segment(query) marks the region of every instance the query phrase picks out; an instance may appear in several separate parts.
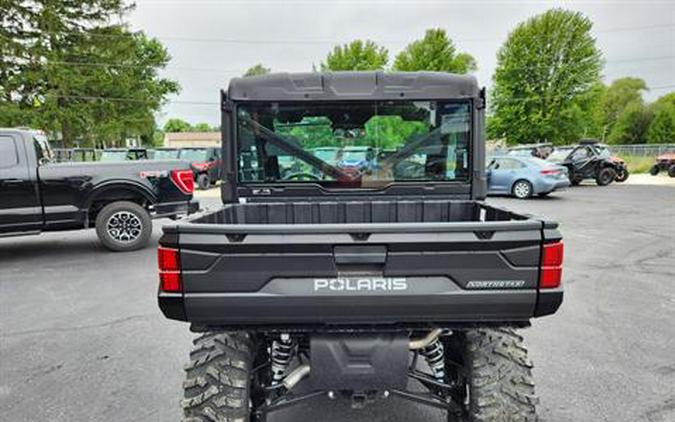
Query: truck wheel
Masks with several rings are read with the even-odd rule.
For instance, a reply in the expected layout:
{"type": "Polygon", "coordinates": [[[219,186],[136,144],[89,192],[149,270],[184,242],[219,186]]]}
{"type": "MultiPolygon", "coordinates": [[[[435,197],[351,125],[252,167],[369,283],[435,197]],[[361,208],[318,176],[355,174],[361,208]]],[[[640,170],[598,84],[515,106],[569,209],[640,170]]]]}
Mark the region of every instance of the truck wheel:
{"type": "Polygon", "coordinates": [[[660,169],[658,165],[654,165],[650,168],[649,173],[653,176],[658,175],[658,174],[660,171],[660,169]]]}
{"type": "Polygon", "coordinates": [[[210,185],[210,180],[208,175],[206,174],[199,174],[198,178],[197,179],[197,184],[200,190],[205,190],[209,189],[210,185]]]}
{"type": "Polygon", "coordinates": [[[251,369],[254,358],[254,345],[249,334],[245,332],[221,333],[214,332],[202,335],[194,340],[194,347],[190,354],[190,362],[185,366],[186,378],[183,384],[184,398],[181,402],[184,422],[238,421],[249,422],[251,410],[251,369]]]}
{"type": "Polygon", "coordinates": [[[616,182],[624,182],[628,179],[630,174],[627,168],[621,168],[617,173],[615,179],[616,182]]]}
{"type": "Polygon", "coordinates": [[[608,185],[615,179],[616,175],[615,170],[609,167],[604,167],[599,172],[596,177],[596,184],[600,186],[604,186],[608,185]]]}
{"type": "Polygon", "coordinates": [[[98,214],[95,222],[96,232],[102,244],[110,250],[118,252],[138,250],[146,246],[152,233],[152,221],[149,214],[146,209],[135,203],[126,201],[118,201],[106,205],[98,214]]]}
{"type": "Polygon", "coordinates": [[[519,180],[514,183],[512,189],[512,193],[516,198],[521,199],[526,199],[532,196],[533,190],[531,183],[526,180],[519,180]]]}
{"type": "Polygon", "coordinates": [[[668,170],[668,175],[671,177],[675,177],[675,164],[673,165],[671,165],[668,170]]]}
{"type": "Polygon", "coordinates": [[[523,344],[523,338],[510,328],[469,330],[465,333],[464,350],[464,366],[468,395],[466,399],[467,404],[468,422],[533,422],[537,421],[536,410],[537,398],[535,394],[531,363],[528,358],[526,349],[523,344]]]}

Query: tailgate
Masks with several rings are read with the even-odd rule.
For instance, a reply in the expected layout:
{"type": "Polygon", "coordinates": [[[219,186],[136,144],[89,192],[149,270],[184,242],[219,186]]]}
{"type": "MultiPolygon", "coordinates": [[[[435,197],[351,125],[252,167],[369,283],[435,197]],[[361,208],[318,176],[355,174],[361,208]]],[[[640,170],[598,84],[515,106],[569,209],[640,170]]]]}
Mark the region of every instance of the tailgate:
{"type": "MultiPolygon", "coordinates": [[[[536,304],[540,257],[544,222],[533,220],[520,221],[386,224],[233,225],[189,224],[165,227],[165,234],[161,241],[164,246],[180,248],[183,288],[180,298],[182,308],[166,315],[200,324],[234,326],[249,325],[342,324],[452,323],[525,321],[533,316],[536,304]]],[[[167,301],[172,300],[175,308],[178,297],[162,293],[167,301]]]]}

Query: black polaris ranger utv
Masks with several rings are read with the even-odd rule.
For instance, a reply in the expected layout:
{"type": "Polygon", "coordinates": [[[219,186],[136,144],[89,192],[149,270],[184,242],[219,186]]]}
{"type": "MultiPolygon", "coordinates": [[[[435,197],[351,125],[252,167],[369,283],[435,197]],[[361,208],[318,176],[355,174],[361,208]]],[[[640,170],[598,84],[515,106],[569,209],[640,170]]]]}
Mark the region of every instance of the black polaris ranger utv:
{"type": "Polygon", "coordinates": [[[190,322],[192,330],[199,333],[188,365],[182,404],[185,421],[262,421],[270,412],[318,397],[350,400],[356,408],[375,400],[408,400],[445,409],[449,420],[488,421],[534,421],[536,403],[530,362],[517,329],[529,326],[530,319],[554,313],[562,302],[561,273],[563,244],[555,223],[485,205],[484,94],[473,77],[436,73],[337,73],[277,74],[232,80],[222,99],[223,157],[222,209],[165,227],[159,250],[160,283],[159,306],[168,318],[190,322]],[[375,156],[365,166],[359,156],[344,157],[356,147],[371,147],[375,156]],[[341,160],[324,161],[317,152],[327,147],[340,149],[341,160]]]}

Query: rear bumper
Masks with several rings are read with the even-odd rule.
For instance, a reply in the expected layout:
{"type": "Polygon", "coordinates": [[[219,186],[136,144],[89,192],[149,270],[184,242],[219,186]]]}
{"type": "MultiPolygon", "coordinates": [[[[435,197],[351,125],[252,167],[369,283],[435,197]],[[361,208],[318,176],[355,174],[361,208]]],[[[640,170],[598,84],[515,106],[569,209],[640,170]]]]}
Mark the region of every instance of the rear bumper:
{"type": "Polygon", "coordinates": [[[549,181],[545,180],[541,182],[536,185],[536,193],[551,192],[556,190],[560,190],[570,186],[570,181],[566,177],[565,179],[553,180],[549,181]]]}
{"type": "Polygon", "coordinates": [[[562,289],[541,294],[534,289],[510,290],[466,290],[458,287],[441,293],[411,294],[344,294],[340,295],[276,294],[267,292],[245,293],[202,293],[172,294],[159,292],[159,305],[166,318],[192,322],[197,325],[235,327],[285,326],[350,325],[437,324],[454,325],[490,323],[521,322],[525,323],[535,316],[542,316],[554,313],[562,303],[562,289]]]}
{"type": "Polygon", "coordinates": [[[187,215],[195,213],[199,210],[199,201],[194,199],[186,201],[163,203],[155,204],[153,208],[153,218],[171,217],[181,215],[187,215]]]}

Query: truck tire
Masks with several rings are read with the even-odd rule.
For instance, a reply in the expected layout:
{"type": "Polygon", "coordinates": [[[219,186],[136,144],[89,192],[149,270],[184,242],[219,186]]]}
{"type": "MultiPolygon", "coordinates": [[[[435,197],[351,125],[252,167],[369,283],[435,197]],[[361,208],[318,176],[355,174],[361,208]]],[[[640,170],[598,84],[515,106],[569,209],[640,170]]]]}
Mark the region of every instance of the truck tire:
{"type": "Polygon", "coordinates": [[[249,334],[245,332],[221,333],[215,332],[202,335],[194,340],[194,347],[190,354],[190,362],[185,366],[186,378],[183,384],[184,398],[181,402],[183,413],[183,422],[237,421],[250,422],[251,370],[256,350],[249,334]]]}
{"type": "Polygon", "coordinates": [[[533,188],[531,183],[526,180],[522,179],[515,182],[512,188],[512,193],[516,198],[521,199],[526,199],[531,197],[533,193],[533,188]]]}
{"type": "Polygon", "coordinates": [[[152,233],[152,220],[147,210],[141,206],[135,203],[127,201],[117,201],[109,204],[102,208],[96,218],[95,224],[96,232],[102,244],[109,250],[117,252],[132,251],[140,249],[146,246],[152,233]]]}
{"type": "Polygon", "coordinates": [[[675,177],[675,164],[673,165],[671,165],[668,170],[668,175],[671,177],[675,177]]]}
{"type": "Polygon", "coordinates": [[[596,177],[596,184],[599,186],[605,186],[610,184],[616,178],[616,174],[615,170],[610,167],[603,167],[598,173],[596,177]]]}
{"type": "Polygon", "coordinates": [[[653,176],[657,176],[660,171],[660,169],[658,165],[654,165],[650,168],[649,173],[653,176]]]}
{"type": "Polygon", "coordinates": [[[199,174],[197,180],[197,184],[199,189],[202,190],[208,190],[211,184],[210,181],[208,174],[199,174]]]}
{"type": "Polygon", "coordinates": [[[533,422],[537,421],[536,408],[538,400],[535,394],[531,363],[527,355],[527,350],[523,344],[523,338],[510,328],[500,328],[496,329],[482,329],[470,330],[465,333],[464,366],[469,394],[468,407],[468,422],[533,422]]]}

